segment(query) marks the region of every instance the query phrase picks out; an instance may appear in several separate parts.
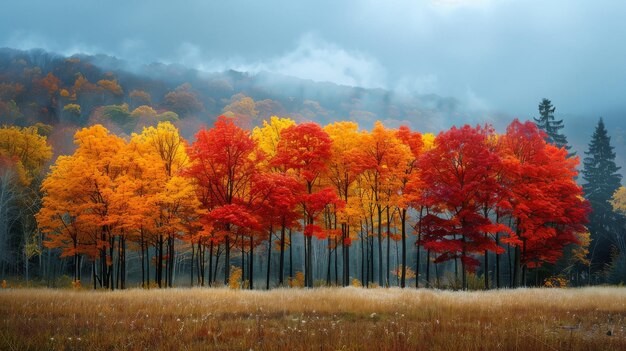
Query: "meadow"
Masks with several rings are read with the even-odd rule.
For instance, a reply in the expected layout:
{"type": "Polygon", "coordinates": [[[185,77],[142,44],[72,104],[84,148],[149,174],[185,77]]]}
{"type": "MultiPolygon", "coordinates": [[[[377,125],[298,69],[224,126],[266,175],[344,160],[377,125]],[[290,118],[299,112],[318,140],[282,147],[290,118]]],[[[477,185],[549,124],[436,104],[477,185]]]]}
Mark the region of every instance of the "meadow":
{"type": "Polygon", "coordinates": [[[5,289],[0,292],[0,350],[215,350],[405,350],[626,350],[626,289],[619,287],[602,287],[567,289],[524,289],[466,292],[419,289],[350,288],[280,289],[265,291],[232,290],[224,288],[106,291],[35,289],[5,289]]]}

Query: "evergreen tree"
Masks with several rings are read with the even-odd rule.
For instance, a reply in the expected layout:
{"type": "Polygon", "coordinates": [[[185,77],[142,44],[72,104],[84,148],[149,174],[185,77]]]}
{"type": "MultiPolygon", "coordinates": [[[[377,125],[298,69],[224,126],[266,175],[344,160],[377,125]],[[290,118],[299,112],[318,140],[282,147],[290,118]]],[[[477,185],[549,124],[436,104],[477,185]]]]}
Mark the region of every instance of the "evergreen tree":
{"type": "MultiPolygon", "coordinates": [[[[568,144],[566,136],[559,131],[564,128],[563,120],[556,120],[554,116],[555,108],[549,99],[543,98],[541,102],[538,106],[540,116],[538,118],[534,118],[535,124],[546,133],[546,141],[560,148],[564,148],[569,151],[572,148],[568,144]]],[[[568,154],[568,158],[574,156],[575,152],[568,154]]]]}
{"type": "Polygon", "coordinates": [[[615,243],[616,236],[612,234],[617,232],[618,220],[610,202],[613,195],[620,186],[622,176],[618,172],[621,167],[616,166],[614,147],[610,145],[610,138],[601,117],[594,133],[584,160],[583,178],[586,183],[583,186],[584,193],[592,208],[592,212],[589,217],[590,222],[588,226],[592,240],[589,254],[591,262],[592,270],[602,269],[611,259],[611,250],[615,243]]]}

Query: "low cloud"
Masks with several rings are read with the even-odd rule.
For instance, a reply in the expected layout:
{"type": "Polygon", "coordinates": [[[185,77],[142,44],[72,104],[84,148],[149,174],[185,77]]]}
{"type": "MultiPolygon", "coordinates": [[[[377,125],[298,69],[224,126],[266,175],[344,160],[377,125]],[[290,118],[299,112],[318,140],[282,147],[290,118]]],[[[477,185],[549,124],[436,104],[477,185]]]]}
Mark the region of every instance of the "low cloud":
{"type": "Polygon", "coordinates": [[[191,43],[183,43],[180,48],[180,55],[167,61],[180,63],[204,71],[210,72],[231,69],[253,73],[268,72],[321,82],[330,82],[342,85],[370,88],[388,88],[386,69],[374,58],[364,53],[354,50],[347,49],[309,33],[301,37],[293,49],[288,51],[283,54],[254,62],[235,57],[223,60],[206,60],[207,56],[200,47],[191,43]]]}

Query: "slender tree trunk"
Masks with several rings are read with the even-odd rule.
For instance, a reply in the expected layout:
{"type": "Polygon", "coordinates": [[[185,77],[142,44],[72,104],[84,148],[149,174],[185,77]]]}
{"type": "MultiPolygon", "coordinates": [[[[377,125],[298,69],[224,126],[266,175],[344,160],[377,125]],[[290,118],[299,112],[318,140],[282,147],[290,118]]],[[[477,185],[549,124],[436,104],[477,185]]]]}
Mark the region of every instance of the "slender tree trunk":
{"type": "Polygon", "coordinates": [[[176,255],[175,248],[175,238],[172,236],[170,236],[170,253],[169,257],[170,261],[169,284],[169,288],[173,287],[173,283],[175,266],[175,253],[176,255]]]}
{"type": "Polygon", "coordinates": [[[290,228],[288,233],[290,245],[289,246],[289,280],[292,280],[293,278],[293,250],[292,231],[290,228]]]}
{"type": "Polygon", "coordinates": [[[386,209],[387,224],[386,227],[387,231],[386,235],[387,239],[386,252],[386,271],[385,277],[386,275],[385,287],[389,287],[390,285],[390,270],[391,272],[390,265],[390,219],[389,206],[387,206],[386,209]]]}
{"type": "Polygon", "coordinates": [[[126,265],[126,237],[121,237],[121,243],[122,247],[121,251],[122,253],[121,266],[121,287],[122,289],[126,289],[126,278],[127,274],[126,265]]]}
{"type": "MultiPolygon", "coordinates": [[[[213,286],[212,285],[215,279],[213,273],[213,256],[214,246],[214,242],[215,241],[211,240],[209,251],[209,286],[213,286]]],[[[216,265],[217,267],[217,262],[216,265]]]]}
{"type": "Polygon", "coordinates": [[[140,228],[140,241],[141,259],[142,279],[142,288],[145,288],[145,264],[144,245],[144,237],[143,228],[140,228]]]}
{"type": "Polygon", "coordinates": [[[415,273],[416,277],[415,288],[419,288],[420,267],[420,256],[421,238],[421,234],[418,230],[416,244],[416,258],[415,273]]]}
{"type": "MultiPolygon", "coordinates": [[[[402,242],[401,261],[401,275],[400,284],[401,288],[405,288],[406,284],[406,225],[406,216],[407,210],[403,208],[400,213],[401,225],[401,238],[402,242]]],[[[417,280],[417,274],[420,271],[416,270],[416,282],[417,280]]],[[[417,265],[419,266],[419,257],[418,255],[417,265]]]]}
{"type": "MultiPolygon", "coordinates": [[[[283,217],[282,219],[280,239],[280,255],[279,259],[278,282],[278,287],[282,287],[284,283],[284,269],[285,253],[284,255],[285,247],[285,218],[283,217]]],[[[271,248],[271,243],[269,247],[271,248]]],[[[268,271],[269,273],[269,268],[268,271]]]]}
{"type": "Polygon", "coordinates": [[[343,256],[342,254],[343,262],[343,287],[347,286],[351,283],[349,281],[350,275],[350,267],[349,250],[352,244],[348,244],[350,238],[349,237],[350,230],[348,223],[344,223],[342,226],[342,248],[343,256]]]}
{"type": "MultiPolygon", "coordinates": [[[[272,240],[271,238],[273,230],[271,225],[269,231],[270,234],[268,242],[268,247],[267,268],[266,286],[266,290],[270,290],[270,280],[271,264],[272,244],[272,240]]],[[[284,232],[282,232],[281,235],[281,257],[282,255],[283,248],[284,242],[283,244],[284,236],[284,232]]],[[[282,273],[279,275],[282,276],[282,273]]]]}
{"type": "Polygon", "coordinates": [[[383,273],[383,260],[382,241],[383,243],[382,236],[382,206],[377,204],[378,208],[377,215],[378,213],[378,233],[377,231],[378,237],[378,274],[379,286],[384,286],[383,273]]]}
{"type": "Polygon", "coordinates": [[[515,246],[515,253],[514,262],[515,260],[513,275],[512,284],[510,285],[517,287],[521,286],[521,276],[520,272],[521,260],[521,255],[519,246],[515,246]]]}
{"type": "MultiPolygon", "coordinates": [[[[419,288],[419,276],[420,254],[420,249],[422,245],[422,223],[423,213],[425,206],[420,206],[419,216],[418,220],[417,229],[418,238],[417,243],[417,250],[416,254],[417,258],[416,273],[416,288],[419,288]]],[[[427,253],[426,272],[426,287],[430,287],[430,250],[429,248],[427,253]]],[[[428,208],[427,213],[428,215],[428,208]]]]}
{"type": "Polygon", "coordinates": [[[252,290],[254,289],[253,285],[254,279],[254,241],[252,233],[250,236],[250,248],[249,253],[250,251],[249,262],[249,289],[252,290]]]}
{"type": "Polygon", "coordinates": [[[226,229],[228,233],[225,239],[225,258],[224,277],[224,285],[228,285],[230,274],[230,227],[227,223],[226,228],[226,229]]]}
{"type": "Polygon", "coordinates": [[[463,236],[463,247],[461,260],[462,276],[462,290],[467,290],[467,283],[466,270],[465,261],[462,259],[466,257],[467,251],[466,253],[465,240],[465,236],[463,236]]]}
{"type": "Polygon", "coordinates": [[[335,285],[338,286],[338,261],[337,263],[338,256],[338,252],[337,254],[338,248],[338,240],[336,236],[334,239],[335,240],[334,259],[335,281],[335,285]]]}
{"type": "MultiPolygon", "coordinates": [[[[500,290],[500,254],[496,251],[495,258],[495,276],[496,288],[500,290]]],[[[499,232],[496,232],[495,241],[498,248],[500,247],[499,236],[499,232]]],[[[496,214],[496,223],[499,224],[500,220],[500,215],[497,211],[496,214]]]]}
{"type": "Polygon", "coordinates": [[[150,286],[150,259],[149,246],[147,242],[146,243],[145,247],[146,253],[146,286],[149,290],[150,286]]]}
{"type": "Polygon", "coordinates": [[[487,250],[485,250],[484,255],[484,286],[485,290],[489,290],[490,289],[489,278],[489,251],[487,250]]]}
{"type": "MultiPolygon", "coordinates": [[[[495,274],[496,288],[500,290],[500,254],[496,252],[495,259],[495,274]]],[[[495,242],[496,240],[496,246],[498,246],[498,248],[500,244],[499,241],[499,233],[496,233],[495,242]]]]}
{"type": "Polygon", "coordinates": [[[194,285],[194,268],[195,250],[195,245],[192,240],[191,245],[192,250],[191,254],[190,269],[190,286],[193,287],[194,285]]]}
{"type": "Polygon", "coordinates": [[[431,250],[429,249],[427,250],[426,271],[426,285],[429,289],[431,287],[430,280],[430,272],[431,250]]]}
{"type": "Polygon", "coordinates": [[[328,249],[327,253],[328,255],[327,266],[327,270],[326,285],[329,286],[330,286],[331,278],[331,260],[332,256],[331,251],[331,240],[330,235],[327,239],[328,245],[328,249]]]}
{"type": "Polygon", "coordinates": [[[158,245],[158,250],[157,265],[156,269],[157,273],[157,283],[159,288],[162,288],[162,284],[163,258],[163,241],[164,239],[162,234],[159,234],[158,245]]]}

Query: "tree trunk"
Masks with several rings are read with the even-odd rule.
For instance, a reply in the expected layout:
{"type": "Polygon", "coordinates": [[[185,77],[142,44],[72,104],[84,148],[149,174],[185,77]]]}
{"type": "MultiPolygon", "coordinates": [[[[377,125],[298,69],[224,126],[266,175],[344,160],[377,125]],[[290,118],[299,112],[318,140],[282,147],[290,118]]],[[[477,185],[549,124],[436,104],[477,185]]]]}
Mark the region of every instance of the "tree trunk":
{"type": "MultiPolygon", "coordinates": [[[[268,241],[268,250],[267,267],[266,288],[266,290],[269,290],[270,286],[270,280],[271,264],[272,242],[271,237],[272,229],[270,225],[270,237],[268,241]]],[[[282,233],[281,238],[281,257],[282,255],[283,244],[282,240],[284,240],[284,233],[282,233]]],[[[282,274],[279,275],[282,276],[282,274]]]]}
{"type": "Polygon", "coordinates": [[[293,279],[293,252],[292,248],[293,248],[292,234],[292,230],[290,228],[288,234],[290,242],[289,249],[289,280],[293,279]]]}
{"type": "Polygon", "coordinates": [[[157,273],[157,283],[159,288],[162,288],[163,258],[163,235],[159,233],[158,246],[158,250],[157,265],[156,269],[157,273]]]}
{"type": "MultiPolygon", "coordinates": [[[[401,288],[405,288],[406,284],[406,216],[407,210],[402,208],[400,215],[401,223],[401,238],[402,242],[401,261],[401,275],[400,284],[401,288]]],[[[417,279],[417,275],[418,271],[416,271],[416,281],[417,279]]],[[[419,257],[417,263],[419,266],[419,257]]]]}
{"type": "Polygon", "coordinates": [[[229,225],[226,225],[228,233],[225,239],[225,258],[224,277],[224,285],[228,285],[230,274],[230,229],[229,225]]]}
{"type": "MultiPolygon", "coordinates": [[[[209,281],[209,286],[212,286],[212,284],[215,279],[213,273],[213,259],[214,243],[212,239],[211,241],[209,251],[209,281]]],[[[217,262],[216,265],[217,267],[217,262]]]]}
{"type": "Polygon", "coordinates": [[[378,226],[377,230],[378,238],[378,274],[379,286],[384,286],[383,273],[383,260],[382,241],[383,243],[382,236],[382,209],[381,205],[377,205],[379,210],[377,211],[378,217],[378,226]]]}
{"type": "Polygon", "coordinates": [[[190,286],[193,287],[194,285],[194,279],[193,281],[194,275],[193,271],[194,267],[195,250],[195,246],[193,242],[191,242],[191,249],[192,247],[190,266],[190,286]]]}
{"type": "Polygon", "coordinates": [[[426,285],[429,289],[431,287],[430,280],[430,264],[431,258],[430,260],[431,253],[430,249],[427,250],[426,271],[426,285]]]}
{"type": "Polygon", "coordinates": [[[390,285],[390,271],[391,273],[390,264],[390,219],[389,206],[387,206],[386,209],[387,224],[386,228],[387,230],[386,237],[387,235],[386,260],[386,271],[385,277],[386,275],[385,287],[389,287],[390,285]]]}
{"type": "Polygon", "coordinates": [[[331,251],[331,240],[330,235],[327,239],[328,243],[328,251],[327,270],[326,285],[329,286],[330,286],[331,276],[331,260],[332,256],[331,251]]]}
{"type": "Polygon", "coordinates": [[[484,286],[485,290],[489,290],[490,287],[489,282],[489,254],[488,250],[485,250],[484,255],[484,286]]]}
{"type": "MultiPolygon", "coordinates": [[[[495,274],[496,288],[500,290],[500,254],[496,253],[495,258],[495,274]]],[[[499,248],[499,233],[496,233],[496,239],[495,237],[496,244],[499,248]]]]}
{"type": "MultiPolygon", "coordinates": [[[[284,261],[285,257],[284,253],[285,249],[285,218],[283,217],[281,226],[280,247],[279,267],[278,274],[278,287],[282,287],[284,283],[284,261]]],[[[270,244],[270,252],[271,250],[271,242],[270,244]]],[[[269,273],[269,269],[268,267],[268,271],[269,273]]]]}
{"type": "Polygon", "coordinates": [[[249,260],[249,286],[250,290],[253,290],[254,274],[254,241],[252,233],[250,236],[250,248],[249,253],[250,251],[249,260]]]}

